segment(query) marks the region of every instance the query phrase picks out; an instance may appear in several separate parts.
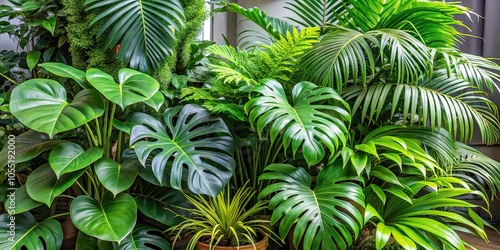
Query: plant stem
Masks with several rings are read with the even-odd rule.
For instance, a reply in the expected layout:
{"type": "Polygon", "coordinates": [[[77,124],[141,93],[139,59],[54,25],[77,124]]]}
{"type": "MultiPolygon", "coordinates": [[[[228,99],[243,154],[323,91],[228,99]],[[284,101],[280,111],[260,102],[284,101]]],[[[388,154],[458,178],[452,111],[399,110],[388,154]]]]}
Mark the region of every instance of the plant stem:
{"type": "Polygon", "coordinates": [[[96,126],[97,135],[99,146],[102,146],[102,140],[101,131],[98,119],[96,119],[98,118],[94,119],[96,126]]]}
{"type": "Polygon", "coordinates": [[[94,188],[94,191],[95,197],[100,197],[99,194],[99,189],[95,181],[94,180],[95,175],[91,168],[90,167],[89,171],[84,172],[88,175],[88,178],[94,188]]]}
{"type": "Polygon", "coordinates": [[[117,143],[116,162],[121,162],[122,158],[122,147],[123,133],[124,132],[120,131],[119,132],[117,143]]]}
{"type": "Polygon", "coordinates": [[[105,127],[102,129],[107,130],[106,133],[105,137],[103,137],[104,141],[103,143],[105,143],[106,147],[104,147],[104,151],[105,155],[111,158],[110,156],[111,148],[111,137],[113,125],[113,118],[116,111],[116,104],[112,103],[112,106],[110,114],[108,111],[108,117],[105,117],[105,127]]]}
{"type": "Polygon", "coordinates": [[[6,79],[10,82],[16,85],[20,84],[16,81],[10,78],[4,74],[0,72],[0,76],[4,77],[6,79]]]}
{"type": "Polygon", "coordinates": [[[45,219],[46,220],[52,219],[58,217],[65,216],[70,214],[70,212],[65,212],[63,213],[51,216],[45,219]]]}
{"type": "Polygon", "coordinates": [[[76,198],[70,195],[62,194],[60,195],[59,196],[59,197],[63,197],[73,199],[74,199],[76,198]]]}
{"type": "Polygon", "coordinates": [[[89,192],[86,191],[88,190],[85,190],[81,184],[77,181],[74,183],[78,184],[76,185],[80,187],[79,188],[83,191],[82,192],[86,194],[84,195],[90,196],[89,192]]]}
{"type": "Polygon", "coordinates": [[[87,132],[91,138],[94,146],[98,146],[99,145],[97,140],[89,125],[87,124],[89,123],[85,123],[85,127],[87,131],[87,132]]]}

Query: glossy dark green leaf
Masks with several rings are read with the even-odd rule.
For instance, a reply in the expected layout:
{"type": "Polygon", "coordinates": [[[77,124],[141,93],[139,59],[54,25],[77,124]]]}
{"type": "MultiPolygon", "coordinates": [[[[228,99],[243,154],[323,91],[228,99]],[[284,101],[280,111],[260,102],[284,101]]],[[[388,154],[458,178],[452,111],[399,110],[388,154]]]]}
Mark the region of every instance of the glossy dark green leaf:
{"type": "Polygon", "coordinates": [[[96,172],[98,178],[102,185],[116,196],[117,194],[126,190],[133,184],[136,178],[138,171],[137,167],[138,163],[136,158],[123,158],[121,164],[109,158],[106,157],[99,160],[94,164],[94,168],[96,172]]]}
{"type": "Polygon", "coordinates": [[[31,198],[37,201],[42,202],[49,206],[51,205],[53,200],[67,189],[72,186],[77,179],[87,170],[85,169],[63,175],[58,179],[56,175],[47,163],[46,164],[39,167],[29,175],[26,184],[26,188],[28,193],[31,198]]]}
{"type": "Polygon", "coordinates": [[[38,63],[40,59],[41,55],[41,52],[37,50],[33,50],[33,51],[28,52],[27,57],[26,59],[29,70],[33,70],[38,63]]]}
{"type": "Polygon", "coordinates": [[[154,69],[159,69],[174,52],[177,40],[176,34],[181,34],[184,24],[184,9],[179,0],[150,0],[146,1],[130,0],[114,1],[116,0],[86,0],[84,3],[86,10],[92,10],[99,9],[99,14],[92,20],[91,25],[100,21],[105,20],[105,24],[99,24],[100,29],[98,35],[107,34],[106,45],[109,48],[113,48],[120,43],[120,49],[118,52],[118,59],[123,61],[132,68],[144,72],[150,72],[154,69]]]}
{"type": "Polygon", "coordinates": [[[177,206],[186,200],[184,197],[179,191],[168,188],[158,187],[149,185],[149,186],[142,189],[140,194],[135,195],[134,199],[140,212],[146,216],[163,224],[169,226],[173,226],[179,224],[179,217],[176,218],[176,215],[169,209],[165,209],[168,207],[177,206]]]}
{"type": "Polygon", "coordinates": [[[58,178],[67,173],[74,172],[87,167],[94,162],[101,158],[103,153],[102,148],[98,147],[93,147],[87,150],[85,150],[79,145],[75,143],[66,141],[60,144],[55,147],[51,152],[49,156],[49,164],[52,169],[58,178]]]}
{"type": "Polygon", "coordinates": [[[245,112],[249,114],[249,122],[261,137],[264,129],[269,130],[271,142],[275,141],[279,134],[283,133],[283,138],[281,142],[285,150],[290,147],[294,155],[300,150],[309,166],[316,164],[325,157],[325,146],[330,152],[334,152],[347,142],[347,128],[346,123],[350,121],[349,106],[332,88],[319,87],[309,82],[300,82],[293,86],[291,104],[281,84],[275,80],[265,79],[261,85],[254,87],[251,92],[255,94],[245,105],[245,112]],[[336,105],[323,104],[327,102],[334,102],[336,105]]]}
{"type": "Polygon", "coordinates": [[[119,83],[116,83],[112,76],[102,71],[94,68],[87,70],[86,76],[89,83],[109,100],[114,103],[118,104],[123,109],[131,104],[147,100],[153,97],[158,92],[159,84],[155,79],[148,75],[131,69],[121,69],[118,73],[118,77],[119,83]]]}
{"type": "Polygon", "coordinates": [[[76,250],[110,250],[114,248],[112,242],[106,241],[101,240],[91,236],[89,236],[80,231],[78,234],[76,244],[76,250]]]}
{"type": "Polygon", "coordinates": [[[46,79],[33,79],[25,82],[16,87],[12,92],[10,103],[10,108],[13,115],[25,125],[30,128],[37,131],[47,133],[51,139],[55,134],[76,128],[100,116],[104,113],[104,105],[101,97],[97,91],[93,90],[85,90],[81,91],[74,97],[73,101],[68,102],[66,90],[57,81],[46,79]]]}
{"type": "Polygon", "coordinates": [[[187,171],[187,183],[190,190],[195,193],[215,196],[226,184],[233,173],[235,162],[232,156],[234,149],[234,142],[227,127],[221,118],[212,115],[205,109],[197,105],[190,104],[183,107],[175,107],[167,109],[163,115],[166,126],[152,117],[147,115],[140,115],[145,118],[141,124],[132,128],[130,141],[133,145],[139,160],[144,167],[149,157],[152,156],[152,169],[159,183],[163,183],[163,179],[166,169],[167,162],[173,159],[169,183],[172,188],[182,189],[183,172],[187,171]]]}
{"type": "Polygon", "coordinates": [[[106,195],[101,202],[99,202],[92,198],[84,195],[79,196],[72,201],[70,209],[70,214],[72,222],[79,230],[88,235],[106,241],[112,241],[121,242],[133,229],[136,223],[137,215],[137,207],[133,198],[129,194],[121,193],[114,198],[110,195],[106,195]]]}
{"type": "Polygon", "coordinates": [[[171,248],[169,243],[164,236],[162,236],[160,230],[149,226],[142,225],[136,228],[119,244],[114,243],[115,250],[156,250],[154,249],[170,250],[171,248]]]}
{"type": "Polygon", "coordinates": [[[12,190],[8,190],[7,193],[10,196],[7,196],[7,200],[5,204],[5,209],[9,215],[18,214],[23,213],[40,206],[44,204],[43,203],[33,200],[28,194],[26,189],[26,185],[22,185],[22,186],[16,189],[14,194],[12,190]]]}
{"type": "Polygon", "coordinates": [[[9,149],[9,141],[5,143],[3,148],[0,152],[0,167],[6,166],[8,164],[9,156],[11,161],[15,159],[15,163],[20,163],[28,161],[34,158],[44,151],[50,150],[59,144],[63,142],[63,140],[51,139],[46,135],[33,130],[29,130],[15,138],[15,152],[9,149]],[[11,154],[15,154],[14,158],[11,154]],[[9,153],[9,151],[13,153],[9,153]]]}
{"type": "Polygon", "coordinates": [[[53,249],[60,249],[63,238],[63,233],[61,225],[57,220],[53,219],[45,220],[41,222],[37,222],[31,213],[27,212],[21,214],[15,215],[15,226],[14,230],[15,236],[12,240],[8,238],[13,236],[8,232],[12,230],[8,224],[12,221],[6,212],[0,216],[0,249],[11,250],[34,249],[32,250],[53,249]]]}
{"type": "Polygon", "coordinates": [[[273,210],[270,224],[276,224],[279,220],[279,234],[283,240],[294,226],[293,243],[296,248],[302,240],[304,249],[343,249],[352,244],[363,224],[363,215],[360,209],[364,208],[364,195],[360,186],[352,181],[357,177],[349,175],[347,171],[338,165],[331,165],[326,167],[319,173],[316,185],[312,187],[312,178],[304,169],[285,164],[273,164],[266,167],[266,172],[260,176],[259,180],[272,180],[276,182],[268,186],[259,194],[260,198],[273,194],[269,202],[269,209],[273,210]],[[342,210],[334,208],[342,206],[342,210]]]}
{"type": "Polygon", "coordinates": [[[40,64],[39,65],[39,66],[56,75],[59,76],[72,79],[76,81],[83,89],[89,89],[93,88],[87,83],[86,76],[85,72],[68,65],[62,63],[50,62],[45,62],[40,64]]]}

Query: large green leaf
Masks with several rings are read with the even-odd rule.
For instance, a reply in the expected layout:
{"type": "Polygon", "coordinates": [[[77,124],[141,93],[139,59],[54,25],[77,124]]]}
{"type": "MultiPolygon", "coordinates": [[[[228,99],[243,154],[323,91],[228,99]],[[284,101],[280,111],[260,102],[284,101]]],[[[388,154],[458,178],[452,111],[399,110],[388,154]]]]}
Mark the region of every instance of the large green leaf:
{"type": "Polygon", "coordinates": [[[116,250],[145,250],[149,249],[154,250],[156,249],[169,250],[171,249],[169,242],[164,237],[157,235],[162,233],[160,230],[149,226],[142,225],[134,229],[119,245],[114,242],[114,246],[116,250]]]}
{"type": "Polygon", "coordinates": [[[114,249],[113,244],[112,242],[108,241],[104,241],[91,236],[89,236],[80,231],[78,234],[76,244],[76,250],[109,250],[114,249]]]}
{"type": "Polygon", "coordinates": [[[63,175],[67,173],[74,172],[87,167],[94,162],[101,158],[103,153],[102,148],[98,147],[93,147],[85,151],[81,146],[75,143],[71,142],[63,142],[54,148],[51,152],[49,156],[49,162],[50,166],[55,173],[58,179],[63,175]]]}
{"type": "Polygon", "coordinates": [[[47,163],[46,164],[39,167],[29,175],[26,184],[26,188],[28,193],[31,198],[37,201],[42,202],[49,206],[51,205],[53,200],[67,189],[72,186],[77,179],[87,170],[84,169],[63,175],[58,179],[56,175],[47,163]]]}
{"type": "Polygon", "coordinates": [[[345,122],[350,120],[349,107],[333,89],[325,87],[319,87],[309,82],[300,82],[293,87],[292,94],[292,103],[290,103],[281,84],[274,80],[268,79],[263,80],[264,85],[257,86],[251,91],[258,95],[249,100],[245,105],[245,110],[249,115],[249,121],[261,136],[265,128],[269,129],[271,142],[275,141],[278,135],[282,134],[283,139],[282,143],[285,151],[290,145],[295,156],[300,147],[303,155],[309,166],[316,164],[322,160],[326,154],[324,145],[332,152],[346,143],[347,139],[347,127],[345,122]],[[323,104],[328,101],[333,104],[323,104]]]}
{"type": "Polygon", "coordinates": [[[53,219],[45,220],[41,222],[36,221],[31,213],[27,212],[15,216],[15,227],[13,231],[9,223],[11,223],[10,217],[5,213],[0,216],[0,249],[9,250],[17,250],[28,249],[33,250],[56,249],[60,249],[63,238],[63,233],[61,225],[57,220],[53,219]],[[12,230],[14,233],[14,237],[8,232],[12,230]]]}
{"type": "Polygon", "coordinates": [[[103,158],[95,163],[94,168],[101,184],[114,194],[114,196],[123,191],[129,188],[134,182],[136,178],[138,171],[137,165],[138,165],[137,159],[135,158],[123,158],[121,164],[109,158],[103,158]]]}
{"type": "Polygon", "coordinates": [[[91,87],[88,83],[86,79],[86,75],[85,72],[68,65],[62,63],[50,62],[47,62],[39,64],[39,66],[56,75],[59,76],[72,79],[76,81],[83,89],[90,89],[91,87]]]}
{"type": "Polygon", "coordinates": [[[99,202],[88,196],[81,195],[74,199],[71,204],[70,210],[70,214],[72,222],[79,230],[88,235],[106,241],[115,241],[119,243],[130,233],[136,224],[137,214],[137,207],[135,201],[129,194],[121,193],[113,198],[109,193],[99,202]]]}
{"type": "Polygon", "coordinates": [[[176,217],[176,213],[171,212],[176,209],[172,206],[178,206],[185,201],[184,196],[179,191],[169,188],[164,188],[146,184],[142,184],[141,192],[139,194],[135,194],[134,197],[138,208],[140,212],[146,216],[163,224],[169,226],[173,226],[178,224],[181,219],[180,217],[176,217]]]}
{"type": "Polygon", "coordinates": [[[33,70],[37,64],[40,58],[42,52],[35,50],[32,51],[28,52],[27,57],[26,59],[29,70],[33,70]]]}
{"type": "Polygon", "coordinates": [[[286,2],[285,8],[290,10],[298,17],[289,17],[289,19],[302,26],[309,27],[319,26],[323,27],[332,24],[337,24],[342,20],[344,15],[346,14],[345,11],[348,6],[347,4],[348,0],[325,0],[321,1],[311,0],[294,0],[286,2]]]}
{"type": "Polygon", "coordinates": [[[361,187],[355,183],[356,177],[352,177],[341,165],[330,165],[320,171],[315,187],[312,186],[312,178],[304,169],[285,164],[273,164],[266,167],[266,171],[258,180],[273,180],[277,182],[268,186],[258,195],[261,198],[274,194],[269,202],[269,207],[273,212],[271,219],[271,224],[279,223],[279,234],[283,240],[294,226],[293,243],[296,248],[302,240],[304,249],[343,249],[352,244],[363,224],[363,216],[360,210],[364,205],[364,195],[361,187]]]}
{"type": "Polygon", "coordinates": [[[33,79],[25,82],[14,88],[10,101],[10,108],[13,115],[25,125],[30,128],[37,131],[47,133],[51,139],[57,133],[70,130],[78,127],[100,116],[104,113],[104,106],[102,98],[96,90],[84,90],[78,93],[74,98],[72,102],[67,101],[66,90],[58,82],[48,79],[33,79]]]}
{"type": "Polygon", "coordinates": [[[152,77],[143,73],[129,69],[121,69],[118,74],[119,83],[115,82],[112,76],[100,70],[91,68],[86,72],[87,79],[91,85],[104,95],[110,101],[119,105],[123,109],[129,105],[149,99],[157,93],[159,88],[159,83],[152,77]]]}
{"type": "Polygon", "coordinates": [[[22,185],[22,186],[16,189],[14,193],[11,191],[7,191],[8,196],[6,201],[4,205],[5,205],[5,210],[11,215],[23,213],[40,206],[44,203],[33,200],[28,194],[26,189],[26,185],[22,185]]]}
{"type": "Polygon", "coordinates": [[[149,156],[153,157],[152,164],[153,171],[159,182],[163,184],[163,178],[167,162],[173,160],[170,176],[170,186],[181,190],[184,171],[188,170],[187,177],[187,185],[192,192],[199,194],[206,194],[214,196],[225,186],[234,172],[235,162],[232,156],[234,149],[234,142],[227,127],[221,118],[212,115],[205,109],[197,105],[190,104],[183,107],[179,106],[167,109],[163,115],[166,128],[157,120],[147,115],[142,125],[132,127],[130,143],[134,145],[135,151],[142,165],[146,165],[149,156]],[[149,139],[146,141],[138,141],[142,139],[149,139]]]}
{"type": "MultiPolygon", "coordinates": [[[[15,163],[20,163],[28,161],[34,158],[43,152],[49,150],[53,148],[57,145],[63,142],[63,140],[51,139],[45,134],[33,130],[29,130],[15,138],[15,163]]],[[[6,166],[8,164],[9,156],[9,143],[7,142],[0,153],[0,167],[6,166]]]]}
{"type": "Polygon", "coordinates": [[[184,10],[179,0],[124,0],[120,1],[110,0],[85,0],[86,11],[98,8],[103,10],[93,19],[92,24],[104,19],[106,20],[98,33],[99,36],[107,32],[107,40],[106,45],[110,48],[114,48],[117,44],[121,44],[118,54],[118,60],[124,60],[126,64],[130,64],[130,67],[145,72],[160,68],[160,67],[173,52],[176,45],[177,37],[175,33],[181,33],[184,25],[184,10]]]}

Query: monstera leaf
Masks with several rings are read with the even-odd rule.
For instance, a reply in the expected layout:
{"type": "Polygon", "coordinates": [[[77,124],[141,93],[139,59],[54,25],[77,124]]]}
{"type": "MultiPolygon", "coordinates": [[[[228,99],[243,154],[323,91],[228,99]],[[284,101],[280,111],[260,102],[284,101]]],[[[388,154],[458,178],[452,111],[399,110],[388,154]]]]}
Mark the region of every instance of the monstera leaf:
{"type": "Polygon", "coordinates": [[[347,126],[343,121],[350,121],[349,107],[333,89],[324,87],[319,87],[309,82],[300,82],[293,87],[292,94],[292,105],[288,101],[287,96],[281,84],[274,80],[267,79],[263,81],[264,85],[257,86],[251,91],[258,96],[249,100],[245,105],[245,110],[249,115],[249,121],[260,135],[267,126],[270,131],[271,142],[275,141],[281,133],[283,137],[282,143],[285,150],[291,145],[294,156],[300,147],[304,157],[309,166],[316,164],[324,158],[325,154],[324,145],[328,148],[330,152],[335,152],[340,145],[346,143],[347,126]],[[328,101],[334,102],[336,104],[322,104],[328,101]]]}
{"type": "Polygon", "coordinates": [[[161,233],[161,231],[155,228],[147,226],[139,226],[122,241],[119,245],[115,243],[115,250],[145,250],[149,249],[153,250],[156,249],[169,250],[171,249],[170,245],[167,240],[163,237],[156,235],[161,233]]]}
{"type": "Polygon", "coordinates": [[[153,78],[148,75],[142,73],[134,70],[124,68],[119,71],[118,76],[119,83],[115,83],[113,76],[99,70],[90,68],[92,69],[87,70],[86,76],[90,84],[106,97],[110,101],[119,105],[123,109],[131,104],[147,100],[154,96],[158,91],[159,87],[159,83],[153,78]]]}
{"type": "Polygon", "coordinates": [[[70,103],[67,99],[66,89],[57,82],[49,79],[32,79],[21,84],[14,89],[11,96],[10,107],[12,114],[25,125],[34,130],[48,134],[51,139],[57,133],[70,130],[78,127],[100,116],[104,113],[104,106],[102,98],[96,90],[84,90],[78,93],[70,103]]]}
{"type": "Polygon", "coordinates": [[[304,169],[285,164],[273,164],[266,167],[266,171],[258,180],[272,180],[277,182],[268,186],[259,195],[259,199],[277,192],[269,202],[269,209],[274,210],[271,219],[271,224],[276,224],[280,219],[279,228],[279,234],[283,240],[295,224],[293,243],[296,248],[302,240],[304,249],[343,249],[352,244],[354,239],[351,235],[357,236],[359,231],[363,224],[363,214],[359,211],[364,205],[364,196],[362,188],[351,180],[357,179],[349,174],[339,165],[330,165],[320,171],[314,190],[312,186],[312,178],[304,169]]]}
{"type": "Polygon", "coordinates": [[[131,232],[135,225],[137,217],[137,207],[135,201],[129,194],[121,193],[113,198],[108,192],[100,202],[88,196],[81,195],[74,199],[71,204],[70,210],[70,214],[72,222],[79,230],[88,235],[106,241],[115,241],[120,242],[131,232]]]}
{"type": "Polygon", "coordinates": [[[15,229],[11,230],[9,223],[11,222],[9,215],[5,213],[0,216],[0,249],[10,250],[33,249],[60,249],[63,238],[63,232],[60,223],[54,219],[50,219],[39,222],[37,222],[31,213],[27,212],[15,216],[15,229]],[[15,231],[15,237],[8,239],[13,236],[8,231],[15,231]]]}
{"type": "Polygon", "coordinates": [[[152,168],[157,180],[162,183],[167,161],[173,160],[170,177],[170,186],[176,189],[181,189],[184,169],[187,169],[187,183],[190,190],[195,193],[215,196],[226,184],[234,172],[235,162],[232,156],[234,149],[234,143],[227,127],[221,118],[212,115],[205,109],[196,105],[168,108],[163,115],[166,128],[158,121],[151,117],[146,119],[142,125],[132,127],[130,142],[134,145],[135,151],[142,165],[146,165],[148,157],[153,157],[152,168]],[[149,139],[146,141],[138,141],[142,139],[149,139]]]}

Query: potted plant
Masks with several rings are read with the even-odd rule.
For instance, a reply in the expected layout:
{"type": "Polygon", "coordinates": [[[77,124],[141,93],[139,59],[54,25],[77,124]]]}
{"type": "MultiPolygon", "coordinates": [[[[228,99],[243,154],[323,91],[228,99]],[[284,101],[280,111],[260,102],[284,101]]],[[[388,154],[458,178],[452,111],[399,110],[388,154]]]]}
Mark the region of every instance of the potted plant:
{"type": "Polygon", "coordinates": [[[257,218],[258,214],[267,208],[265,201],[260,201],[250,206],[247,206],[256,192],[245,186],[241,187],[234,192],[228,184],[216,197],[206,197],[199,195],[194,195],[186,194],[186,199],[191,207],[183,208],[190,216],[182,216],[184,220],[179,224],[170,229],[170,232],[175,234],[175,241],[185,235],[192,235],[186,249],[206,250],[253,249],[263,250],[267,248],[269,237],[273,238],[274,234],[266,224],[269,221],[257,218]]]}

